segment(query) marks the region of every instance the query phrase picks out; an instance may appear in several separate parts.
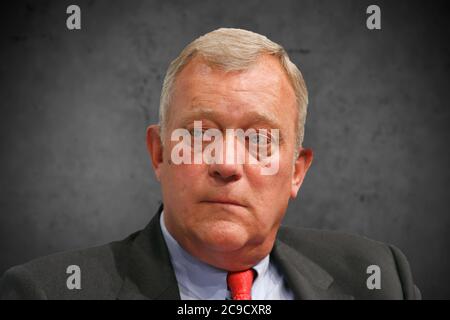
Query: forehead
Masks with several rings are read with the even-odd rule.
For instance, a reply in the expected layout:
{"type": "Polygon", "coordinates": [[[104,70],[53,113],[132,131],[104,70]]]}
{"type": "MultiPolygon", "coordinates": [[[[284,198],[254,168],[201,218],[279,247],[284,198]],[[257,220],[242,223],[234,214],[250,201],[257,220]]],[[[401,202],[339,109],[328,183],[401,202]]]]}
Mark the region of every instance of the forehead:
{"type": "Polygon", "coordinates": [[[294,123],[293,119],[296,115],[296,100],[294,91],[288,79],[277,58],[267,55],[261,57],[245,71],[231,71],[227,72],[219,68],[208,65],[201,57],[194,57],[176,77],[170,114],[170,118],[199,114],[199,110],[207,109],[210,115],[214,114],[221,115],[228,121],[239,119],[243,120],[249,116],[255,119],[269,118],[280,124],[286,125],[286,121],[294,123]],[[263,117],[253,117],[260,113],[263,117]]]}

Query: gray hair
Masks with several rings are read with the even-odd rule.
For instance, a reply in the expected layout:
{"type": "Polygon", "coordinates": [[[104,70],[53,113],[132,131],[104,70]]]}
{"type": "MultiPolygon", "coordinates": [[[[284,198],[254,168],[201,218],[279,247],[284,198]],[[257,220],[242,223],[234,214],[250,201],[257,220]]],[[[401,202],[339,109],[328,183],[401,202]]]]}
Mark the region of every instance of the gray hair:
{"type": "Polygon", "coordinates": [[[297,146],[301,146],[304,138],[304,127],[307,111],[308,95],[305,83],[301,73],[294,63],[292,63],[283,47],[264,36],[247,30],[230,28],[220,28],[204,35],[198,38],[186,46],[177,58],[171,62],[164,79],[160,100],[159,119],[162,133],[166,124],[168,111],[176,77],[192,58],[198,55],[205,59],[207,63],[220,68],[226,71],[240,71],[245,70],[258,59],[261,55],[265,54],[274,56],[278,58],[282,67],[286,73],[293,88],[296,96],[298,111],[296,127],[297,134],[296,138],[297,146]]]}

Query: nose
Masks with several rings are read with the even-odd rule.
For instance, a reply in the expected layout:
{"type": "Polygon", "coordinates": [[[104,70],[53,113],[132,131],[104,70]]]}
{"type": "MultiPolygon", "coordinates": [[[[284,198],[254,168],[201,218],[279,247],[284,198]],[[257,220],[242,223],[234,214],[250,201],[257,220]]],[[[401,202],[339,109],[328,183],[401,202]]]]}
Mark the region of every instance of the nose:
{"type": "MultiPolygon", "coordinates": [[[[242,178],[243,174],[243,165],[242,160],[237,162],[237,156],[238,152],[236,148],[237,146],[237,141],[234,141],[233,145],[234,153],[234,157],[230,157],[232,158],[227,160],[227,143],[223,143],[222,150],[215,150],[220,154],[218,158],[224,161],[213,161],[208,165],[208,169],[209,175],[213,178],[222,182],[231,182],[236,181],[242,178]]],[[[229,145],[228,143],[228,147],[232,147],[229,145]]],[[[228,155],[229,157],[232,153],[228,155]]]]}
{"type": "Polygon", "coordinates": [[[210,164],[208,169],[210,176],[216,179],[222,180],[224,182],[231,182],[239,180],[242,176],[242,165],[236,163],[232,164],[224,163],[212,163],[214,164],[210,164]]]}

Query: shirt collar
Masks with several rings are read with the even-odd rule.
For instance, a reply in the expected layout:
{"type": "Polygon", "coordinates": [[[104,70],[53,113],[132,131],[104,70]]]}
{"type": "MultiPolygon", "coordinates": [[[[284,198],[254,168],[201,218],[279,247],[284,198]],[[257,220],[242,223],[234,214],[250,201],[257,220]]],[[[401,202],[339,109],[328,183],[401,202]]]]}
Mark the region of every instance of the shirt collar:
{"type": "MultiPolygon", "coordinates": [[[[185,292],[187,291],[192,298],[203,299],[215,299],[219,300],[229,296],[226,281],[227,271],[220,269],[214,267],[201,261],[189,253],[183,248],[179,244],[166,228],[164,220],[164,210],[160,217],[160,222],[162,233],[169,251],[170,256],[180,290],[185,292]]],[[[253,267],[257,274],[253,287],[257,286],[268,273],[269,261],[269,254],[253,267]]]]}

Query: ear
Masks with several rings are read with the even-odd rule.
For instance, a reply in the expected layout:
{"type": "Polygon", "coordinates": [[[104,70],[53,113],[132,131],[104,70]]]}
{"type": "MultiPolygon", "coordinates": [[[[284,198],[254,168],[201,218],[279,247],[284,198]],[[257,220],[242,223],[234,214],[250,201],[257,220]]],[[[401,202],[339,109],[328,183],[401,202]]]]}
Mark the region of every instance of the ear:
{"type": "Polygon", "coordinates": [[[147,146],[150,156],[155,174],[158,181],[160,181],[160,174],[161,166],[163,162],[163,153],[162,140],[160,134],[160,125],[150,125],[147,129],[147,136],[146,140],[147,142],[147,146]]]}
{"type": "Polygon", "coordinates": [[[313,158],[313,153],[312,149],[306,149],[300,147],[299,153],[297,158],[294,164],[294,173],[292,179],[291,198],[295,198],[306,174],[312,162],[313,158]]]}

